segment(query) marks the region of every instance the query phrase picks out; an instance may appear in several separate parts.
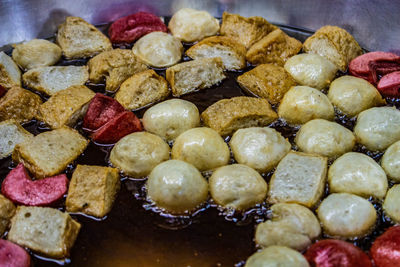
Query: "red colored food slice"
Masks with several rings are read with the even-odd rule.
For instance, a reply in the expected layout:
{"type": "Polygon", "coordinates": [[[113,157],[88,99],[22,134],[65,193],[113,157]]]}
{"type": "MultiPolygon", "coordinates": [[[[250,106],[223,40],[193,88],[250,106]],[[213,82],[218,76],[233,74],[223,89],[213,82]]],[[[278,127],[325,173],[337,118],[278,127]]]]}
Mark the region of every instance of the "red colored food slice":
{"type": "Polygon", "coordinates": [[[47,206],[52,204],[62,198],[67,191],[68,183],[67,175],[63,174],[38,180],[32,181],[23,164],[21,162],[17,167],[10,172],[4,180],[1,187],[2,194],[15,203],[30,206],[47,206]]]}
{"type": "Polygon", "coordinates": [[[4,87],[0,85],[0,98],[5,95],[7,91],[4,87]]]}
{"type": "Polygon", "coordinates": [[[2,239],[0,239],[0,266],[3,267],[29,267],[30,265],[30,257],[26,250],[19,246],[9,241],[2,239]]]}
{"type": "Polygon", "coordinates": [[[96,142],[106,144],[110,144],[118,142],[121,138],[133,132],[140,131],[142,130],[141,121],[131,112],[125,111],[110,121],[92,134],[92,140],[96,142]]]}
{"type": "Polygon", "coordinates": [[[332,239],[325,239],[327,240],[322,240],[312,245],[307,251],[304,256],[305,256],[311,266],[320,267],[372,267],[371,261],[367,255],[360,249],[352,244],[344,241],[332,239]]]}
{"type": "Polygon", "coordinates": [[[377,88],[383,96],[394,96],[399,97],[400,95],[399,91],[400,87],[400,71],[398,71],[387,74],[381,78],[377,86],[377,88]]]}
{"type": "Polygon", "coordinates": [[[90,103],[86,114],[83,121],[83,127],[89,130],[95,130],[99,128],[118,115],[125,111],[124,107],[120,103],[114,99],[108,96],[102,95],[104,94],[97,93],[90,103]]]}
{"type": "Polygon", "coordinates": [[[376,266],[379,267],[400,267],[400,226],[393,226],[387,230],[380,236],[375,240],[370,250],[370,253],[376,266]]]}
{"type": "Polygon", "coordinates": [[[154,31],[158,31],[167,32],[167,28],[160,18],[153,14],[146,12],[139,12],[121,18],[112,23],[109,29],[109,36],[112,43],[130,43],[135,41],[141,37],[149,33],[154,31]]]}

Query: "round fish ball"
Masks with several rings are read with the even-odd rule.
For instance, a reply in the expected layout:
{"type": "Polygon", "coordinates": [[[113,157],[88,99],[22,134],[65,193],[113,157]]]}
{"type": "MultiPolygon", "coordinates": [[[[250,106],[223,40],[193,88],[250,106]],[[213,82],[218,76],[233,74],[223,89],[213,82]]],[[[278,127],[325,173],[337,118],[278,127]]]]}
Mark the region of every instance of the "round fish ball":
{"type": "Polygon", "coordinates": [[[368,156],[360,153],[353,152],[349,152],[338,158],[330,167],[328,173],[328,177],[329,187],[331,192],[350,193],[362,196],[367,198],[371,196],[381,199],[385,196],[388,186],[387,176],[381,166],[368,156]]]}
{"type": "Polygon", "coordinates": [[[364,236],[370,232],[375,224],[377,218],[377,214],[375,208],[370,202],[363,198],[352,194],[344,193],[334,193],[325,198],[320,205],[317,211],[319,219],[326,234],[331,236],[351,239],[364,236]]]}
{"type": "Polygon", "coordinates": [[[333,120],[335,116],[334,108],[327,96],[318,90],[307,86],[295,86],[290,89],[284,96],[279,107],[278,111],[278,115],[290,124],[303,124],[313,119],[319,118],[329,120],[333,120]]]}
{"type": "Polygon", "coordinates": [[[188,101],[180,99],[170,99],[155,105],[148,109],[143,115],[142,122],[145,130],[155,134],[167,141],[173,140],[186,130],[199,126],[200,122],[200,116],[196,105],[188,101]]]}
{"type": "Polygon", "coordinates": [[[135,44],[132,49],[133,53],[139,58],[147,64],[153,67],[165,67],[173,65],[179,62],[181,58],[183,51],[183,47],[182,43],[178,39],[173,36],[163,32],[152,32],[140,38],[135,44]]]}
{"type": "Polygon", "coordinates": [[[297,251],[283,246],[271,246],[260,251],[255,253],[248,258],[246,262],[245,267],[268,267],[285,266],[308,267],[310,266],[307,261],[303,255],[297,251]]]}
{"type": "Polygon", "coordinates": [[[309,54],[306,53],[293,56],[287,60],[284,66],[285,69],[300,85],[304,85],[320,89],[326,88],[334,78],[338,69],[332,62],[325,58],[317,54],[309,54]]]}
{"type": "Polygon", "coordinates": [[[256,229],[255,240],[257,244],[263,247],[267,247],[273,245],[280,245],[289,247],[298,250],[304,250],[311,244],[313,240],[319,236],[321,232],[321,228],[318,220],[312,211],[302,205],[287,203],[279,203],[273,205],[271,208],[271,219],[259,224],[256,229]]]}
{"type": "Polygon", "coordinates": [[[337,157],[349,151],[351,151],[355,144],[355,138],[352,132],[346,128],[337,123],[321,119],[315,119],[308,122],[301,127],[296,136],[295,141],[296,145],[304,152],[313,154],[317,154],[331,158],[337,157]]]}
{"type": "Polygon", "coordinates": [[[169,159],[170,148],[168,144],[162,140],[159,136],[145,132],[135,132],[124,137],[115,144],[110,154],[110,162],[116,167],[122,171],[127,175],[138,178],[147,176],[155,166],[164,161],[169,159]]]}
{"type": "Polygon", "coordinates": [[[400,200],[400,185],[394,185],[393,187],[388,190],[386,197],[383,204],[383,209],[386,215],[392,219],[395,223],[400,223],[400,204],[399,206],[400,200]]]}
{"type": "Polygon", "coordinates": [[[336,79],[331,83],[328,94],[328,98],[333,104],[336,107],[344,114],[350,117],[355,116],[361,112],[372,107],[381,105],[386,103],[382,97],[377,89],[372,85],[364,79],[352,76],[343,76],[336,79]]]}
{"type": "Polygon", "coordinates": [[[239,210],[245,210],[263,202],[267,194],[267,184],[258,172],[248,166],[240,164],[234,164],[221,167],[216,170],[209,179],[210,192],[213,200],[219,205],[226,208],[231,208],[239,210]]]}
{"type": "Polygon", "coordinates": [[[240,129],[235,132],[230,141],[230,145],[235,159],[238,163],[247,165],[262,173],[271,171],[290,150],[291,146],[289,142],[277,131],[274,129],[266,127],[249,127],[251,128],[240,129]]]}
{"type": "Polygon", "coordinates": [[[187,130],[177,137],[172,148],[171,157],[174,159],[185,161],[192,164],[201,171],[210,170],[228,164],[230,157],[230,152],[228,146],[217,132],[210,128],[204,127],[200,127],[187,130]]]}
{"type": "Polygon", "coordinates": [[[400,139],[400,111],[393,107],[374,107],[362,112],[358,115],[356,124],[354,129],[354,133],[357,138],[357,141],[368,149],[374,151],[382,151],[400,139]]]}
{"type": "Polygon", "coordinates": [[[381,160],[381,164],[387,175],[393,180],[399,183],[400,179],[400,141],[397,141],[388,148],[385,152],[381,160]]]}
{"type": "Polygon", "coordinates": [[[182,214],[192,211],[207,200],[208,192],[208,185],[206,180],[194,166],[185,162],[177,160],[168,160],[157,165],[151,172],[146,185],[148,197],[153,202],[159,207],[164,209],[173,214],[182,214]]]}

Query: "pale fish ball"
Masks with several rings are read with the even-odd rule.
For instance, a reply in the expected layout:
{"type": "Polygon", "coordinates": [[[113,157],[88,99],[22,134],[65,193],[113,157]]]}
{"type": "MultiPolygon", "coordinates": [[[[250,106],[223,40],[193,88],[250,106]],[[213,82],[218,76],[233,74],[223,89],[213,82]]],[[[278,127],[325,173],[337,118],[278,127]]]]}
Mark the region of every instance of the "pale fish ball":
{"type": "Polygon", "coordinates": [[[245,267],[276,267],[280,266],[289,267],[310,267],[307,261],[303,255],[297,251],[287,247],[281,246],[270,246],[260,251],[255,253],[248,258],[246,262],[245,267]]]}
{"type": "Polygon", "coordinates": [[[381,165],[385,171],[389,178],[399,183],[400,179],[400,141],[397,141],[388,148],[385,152],[381,160],[381,165]]]}
{"type": "Polygon", "coordinates": [[[385,200],[382,207],[386,215],[392,219],[395,223],[400,223],[400,204],[399,206],[400,200],[400,185],[394,185],[393,187],[388,190],[385,200]]]}

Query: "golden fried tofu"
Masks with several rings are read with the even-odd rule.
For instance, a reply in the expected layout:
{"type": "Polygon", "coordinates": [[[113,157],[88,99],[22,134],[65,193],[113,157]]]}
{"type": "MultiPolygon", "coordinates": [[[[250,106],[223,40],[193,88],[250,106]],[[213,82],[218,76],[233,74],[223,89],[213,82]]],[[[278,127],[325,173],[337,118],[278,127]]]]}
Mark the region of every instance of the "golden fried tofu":
{"type": "Polygon", "coordinates": [[[77,120],[83,117],[87,110],[89,101],[94,97],[95,93],[85,86],[81,85],[72,86],[64,90],[58,92],[48,99],[48,101],[42,104],[39,108],[37,118],[44,122],[52,128],[55,129],[59,128],[65,125],[73,127],[77,120]]]}
{"type": "Polygon", "coordinates": [[[80,212],[100,218],[105,216],[111,209],[117,193],[120,187],[119,173],[117,169],[109,167],[81,165],[78,165],[73,174],[69,187],[66,203],[66,208],[68,212],[80,212]]]}
{"type": "Polygon", "coordinates": [[[362,49],[352,35],[345,30],[336,26],[327,25],[322,27],[306,40],[303,45],[303,49],[305,52],[318,54],[326,58],[332,62],[342,71],[346,71],[348,65],[351,60],[358,56],[362,54],[362,49]]]}
{"type": "Polygon", "coordinates": [[[112,45],[109,39],[94,26],[86,21],[79,17],[73,17],[71,16],[66,18],[65,22],[58,27],[57,42],[61,48],[64,56],[69,59],[76,58],[84,58],[93,56],[101,52],[112,49],[112,45]]]}
{"type": "Polygon", "coordinates": [[[224,11],[222,19],[222,23],[220,31],[221,35],[225,35],[234,39],[245,46],[247,50],[255,43],[271,32],[278,28],[274,25],[273,25],[263,18],[257,16],[246,18],[236,14],[232,14],[224,11]]]}
{"type": "Polygon", "coordinates": [[[249,71],[237,77],[237,81],[241,87],[255,95],[267,99],[272,105],[279,104],[286,92],[293,86],[297,84],[290,74],[282,67],[271,64],[262,64],[249,71]]]}
{"type": "Polygon", "coordinates": [[[238,97],[234,97],[229,99],[223,99],[208,107],[201,115],[204,125],[213,129],[223,136],[232,134],[236,130],[243,128],[259,126],[265,126],[278,118],[278,115],[272,110],[271,106],[267,100],[260,98],[242,96],[238,97]]]}
{"type": "Polygon", "coordinates": [[[9,89],[14,86],[21,86],[21,72],[19,68],[16,63],[12,60],[12,58],[7,55],[2,51],[0,51],[0,85],[6,88],[7,89],[9,89]]]}
{"type": "Polygon", "coordinates": [[[134,74],[148,69],[148,67],[140,60],[135,56],[132,50],[124,49],[113,49],[115,50],[105,51],[96,56],[89,60],[88,64],[89,68],[89,75],[90,81],[96,83],[100,83],[105,77],[106,81],[106,90],[112,92],[116,91],[125,80],[134,74]]]}
{"type": "Polygon", "coordinates": [[[37,178],[43,178],[56,175],[60,173],[84,151],[88,143],[88,141],[75,130],[68,127],[63,127],[58,129],[41,133],[28,141],[16,145],[12,155],[13,162],[22,162],[27,169],[37,178]]]}
{"type": "Polygon", "coordinates": [[[41,207],[34,207],[18,206],[15,216],[11,219],[11,228],[8,234],[7,239],[19,245],[30,249],[45,256],[56,258],[63,258],[67,257],[78,235],[81,225],[76,221],[71,218],[69,214],[53,208],[41,207]]]}
{"type": "Polygon", "coordinates": [[[7,157],[12,154],[15,145],[33,137],[33,135],[24,129],[19,123],[14,120],[7,120],[0,123],[0,137],[1,135],[0,144],[0,159],[7,157]]]}
{"type": "Polygon", "coordinates": [[[14,214],[16,209],[13,203],[5,197],[4,196],[0,194],[0,236],[2,236],[7,229],[10,223],[10,221],[14,214]]]}
{"type": "Polygon", "coordinates": [[[292,56],[296,55],[300,51],[302,47],[302,43],[296,39],[289,36],[281,30],[277,29],[267,35],[260,40],[252,46],[250,48],[247,52],[246,57],[247,61],[254,65],[266,63],[271,63],[279,66],[283,66],[286,61],[292,56]]]}
{"type": "Polygon", "coordinates": [[[123,106],[127,109],[136,109],[144,107],[148,105],[162,100],[166,98],[170,93],[167,81],[163,77],[159,75],[153,70],[145,70],[147,71],[140,72],[133,75],[122,83],[120,88],[116,94],[115,99],[123,106]]]}
{"type": "Polygon", "coordinates": [[[29,121],[36,116],[39,107],[42,103],[41,99],[38,95],[20,87],[12,87],[0,100],[0,121],[11,119],[13,119],[19,122],[25,122],[29,121]]]}

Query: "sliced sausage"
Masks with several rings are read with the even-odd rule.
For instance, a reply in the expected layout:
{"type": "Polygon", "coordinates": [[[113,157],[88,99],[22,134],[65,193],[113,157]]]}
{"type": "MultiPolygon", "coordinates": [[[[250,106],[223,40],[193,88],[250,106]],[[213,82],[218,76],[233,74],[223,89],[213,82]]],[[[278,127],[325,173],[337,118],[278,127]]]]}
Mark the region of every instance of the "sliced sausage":
{"type": "Polygon", "coordinates": [[[25,250],[21,247],[9,241],[2,239],[0,239],[0,266],[3,267],[29,267],[31,262],[30,257],[26,250],[25,250]]]}
{"type": "Polygon", "coordinates": [[[387,230],[380,236],[375,240],[370,250],[370,253],[373,259],[376,266],[379,267],[400,267],[400,226],[393,226],[387,230]]]}
{"type": "Polygon", "coordinates": [[[400,91],[399,93],[400,85],[400,71],[394,71],[396,72],[389,73],[382,77],[377,86],[378,89],[382,95],[389,96],[400,96],[400,91]]]}

